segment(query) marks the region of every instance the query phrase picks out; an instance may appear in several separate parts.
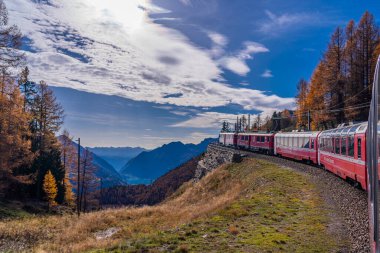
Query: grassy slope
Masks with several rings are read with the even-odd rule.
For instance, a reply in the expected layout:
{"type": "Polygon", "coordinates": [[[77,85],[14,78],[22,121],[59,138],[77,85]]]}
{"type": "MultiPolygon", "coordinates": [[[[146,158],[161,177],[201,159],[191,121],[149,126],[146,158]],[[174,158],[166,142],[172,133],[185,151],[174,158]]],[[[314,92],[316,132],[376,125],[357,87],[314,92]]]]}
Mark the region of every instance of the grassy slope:
{"type": "Polygon", "coordinates": [[[0,223],[0,242],[13,241],[9,244],[17,249],[16,239],[24,247],[34,246],[35,249],[44,249],[48,251],[75,251],[152,252],[167,251],[190,252],[194,251],[207,252],[275,252],[279,251],[296,252],[330,252],[340,247],[342,242],[335,241],[337,237],[328,230],[329,220],[323,201],[319,197],[315,188],[305,177],[293,171],[259,160],[247,159],[243,163],[223,166],[208,175],[195,185],[186,184],[168,201],[158,206],[150,207],[109,210],[84,215],[78,220],[70,216],[27,219],[0,223]],[[94,233],[111,227],[117,227],[121,230],[109,239],[96,240],[94,233]]]}

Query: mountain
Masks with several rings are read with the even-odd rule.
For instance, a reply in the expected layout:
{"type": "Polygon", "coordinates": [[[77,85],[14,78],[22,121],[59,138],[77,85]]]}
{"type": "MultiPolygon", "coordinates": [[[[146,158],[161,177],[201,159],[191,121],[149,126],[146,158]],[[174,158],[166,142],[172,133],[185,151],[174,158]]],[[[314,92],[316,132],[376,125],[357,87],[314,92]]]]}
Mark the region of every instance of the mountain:
{"type": "MultiPolygon", "coordinates": [[[[97,168],[96,173],[95,173],[97,177],[102,179],[103,181],[103,187],[110,187],[120,185],[125,185],[124,179],[123,178],[115,169],[115,168],[106,161],[100,157],[89,150],[89,151],[93,158],[93,163],[97,168]]],[[[71,140],[71,144],[77,151],[78,145],[78,144],[72,141],[71,140]]],[[[62,143],[63,139],[64,138],[68,138],[64,136],[59,136],[58,138],[62,143]]],[[[84,147],[80,146],[81,154],[82,156],[85,149],[84,147]]]]}
{"type": "Polygon", "coordinates": [[[140,154],[141,152],[146,151],[144,148],[136,147],[96,147],[92,148],[88,148],[91,152],[102,158],[115,168],[118,171],[130,160],[140,154]]]}
{"type": "Polygon", "coordinates": [[[155,180],[153,184],[149,185],[142,185],[144,184],[134,185],[118,186],[104,189],[102,193],[102,204],[105,205],[115,206],[122,205],[154,205],[161,202],[170,196],[184,183],[194,178],[195,173],[200,156],[197,156],[182,164],[178,167],[168,172],[164,175],[155,180]]]}
{"type": "Polygon", "coordinates": [[[209,143],[216,141],[214,138],[207,138],[197,145],[193,144],[184,144],[181,142],[172,142],[150,151],[145,151],[129,161],[119,172],[126,177],[128,182],[133,184],[133,180],[140,183],[142,182],[147,183],[154,180],[169,171],[177,167],[187,161],[199,155],[205,151],[209,143]],[[136,178],[141,180],[136,180],[136,178]]]}

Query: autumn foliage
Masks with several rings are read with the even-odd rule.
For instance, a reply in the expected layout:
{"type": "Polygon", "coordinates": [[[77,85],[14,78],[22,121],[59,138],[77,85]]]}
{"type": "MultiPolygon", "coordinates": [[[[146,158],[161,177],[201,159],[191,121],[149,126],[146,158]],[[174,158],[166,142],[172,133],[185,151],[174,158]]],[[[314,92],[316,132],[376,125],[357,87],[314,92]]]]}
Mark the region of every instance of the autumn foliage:
{"type": "Polygon", "coordinates": [[[332,35],[326,50],[308,82],[301,80],[298,86],[298,94],[296,99],[297,105],[297,127],[300,129],[307,129],[308,116],[310,112],[311,127],[313,130],[330,128],[342,123],[367,120],[371,95],[372,85],[376,61],[380,53],[379,29],[372,14],[366,11],[357,25],[351,20],[345,28],[338,27],[332,35]]]}
{"type": "Polygon", "coordinates": [[[43,184],[43,188],[46,198],[47,202],[48,200],[49,207],[56,205],[56,201],[55,200],[57,196],[57,186],[56,181],[53,175],[49,169],[44,178],[43,184]]]}

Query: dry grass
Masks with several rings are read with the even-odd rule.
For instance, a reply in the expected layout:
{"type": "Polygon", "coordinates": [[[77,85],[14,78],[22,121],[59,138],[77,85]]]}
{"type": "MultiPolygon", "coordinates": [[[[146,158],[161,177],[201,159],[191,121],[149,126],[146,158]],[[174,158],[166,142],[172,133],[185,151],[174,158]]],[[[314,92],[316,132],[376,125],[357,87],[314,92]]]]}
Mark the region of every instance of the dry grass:
{"type": "MultiPolygon", "coordinates": [[[[198,183],[194,185],[190,182],[182,188],[182,194],[160,205],[151,207],[111,209],[82,215],[79,219],[75,216],[70,215],[33,218],[23,219],[4,222],[0,222],[0,242],[8,242],[11,249],[16,251],[29,249],[33,249],[37,252],[48,252],[52,251],[63,252],[80,252],[98,248],[105,248],[122,243],[125,238],[133,238],[159,230],[167,230],[186,223],[197,218],[205,216],[227,205],[237,198],[241,191],[241,183],[230,177],[227,171],[220,169],[211,173],[198,183]],[[110,238],[99,240],[95,238],[94,233],[114,227],[120,228],[120,231],[110,238]]],[[[8,246],[3,244],[3,248],[8,246]]]]}
{"type": "Polygon", "coordinates": [[[248,159],[239,164],[225,165],[209,174],[196,184],[190,182],[185,184],[167,201],[157,206],[136,208],[123,208],[96,212],[83,215],[79,218],[70,215],[39,218],[28,218],[4,222],[0,222],[0,251],[69,252],[102,252],[106,251],[119,252],[210,252],[261,252],[265,251],[310,252],[332,252],[337,246],[333,235],[327,232],[328,216],[323,210],[324,206],[313,185],[303,176],[293,171],[259,160],[248,159]],[[116,227],[119,231],[109,238],[97,240],[95,233],[116,227]]]}

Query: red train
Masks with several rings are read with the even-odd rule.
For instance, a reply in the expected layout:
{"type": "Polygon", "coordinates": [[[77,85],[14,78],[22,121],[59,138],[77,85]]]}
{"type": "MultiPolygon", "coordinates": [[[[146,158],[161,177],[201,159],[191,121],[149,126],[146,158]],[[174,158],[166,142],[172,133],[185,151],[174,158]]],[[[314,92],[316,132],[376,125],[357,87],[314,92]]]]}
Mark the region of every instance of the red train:
{"type": "Polygon", "coordinates": [[[366,137],[367,123],[361,123],[344,127],[318,132],[308,132],[270,133],[220,133],[219,142],[223,145],[275,155],[318,165],[328,170],[344,179],[353,183],[367,190],[366,165],[366,137]]]}

